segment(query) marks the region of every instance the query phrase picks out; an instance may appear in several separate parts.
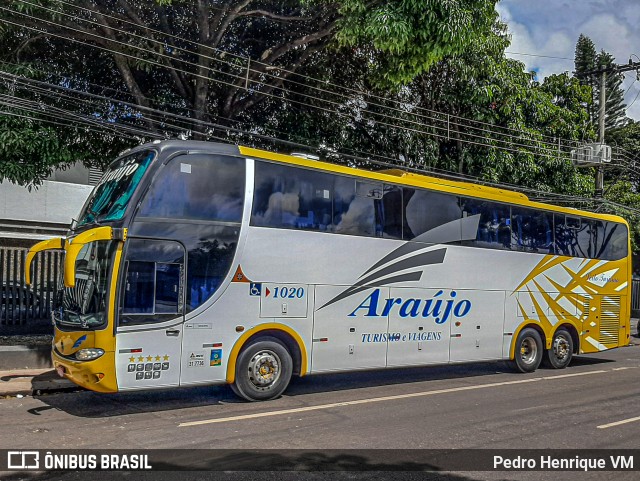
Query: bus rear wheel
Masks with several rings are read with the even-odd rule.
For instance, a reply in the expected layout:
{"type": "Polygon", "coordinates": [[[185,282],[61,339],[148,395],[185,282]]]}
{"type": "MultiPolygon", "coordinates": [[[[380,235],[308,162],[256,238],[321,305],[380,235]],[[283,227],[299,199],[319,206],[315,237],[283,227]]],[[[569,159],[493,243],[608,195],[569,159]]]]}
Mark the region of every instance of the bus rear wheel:
{"type": "Polygon", "coordinates": [[[235,381],[231,386],[233,391],[240,397],[249,401],[261,401],[274,399],[280,396],[288,386],[293,372],[293,365],[292,358],[288,350],[278,339],[270,337],[264,337],[258,339],[242,349],[236,363],[235,381]]]}
{"type": "Polygon", "coordinates": [[[565,329],[561,328],[555,334],[552,343],[551,349],[547,350],[543,358],[543,364],[547,367],[558,369],[566,368],[572,360],[574,346],[573,345],[573,340],[569,332],[565,329]]]}
{"type": "Polygon", "coordinates": [[[513,363],[513,367],[520,372],[526,373],[535,371],[539,366],[542,360],[543,350],[543,345],[541,336],[534,328],[524,328],[519,334],[516,341],[515,352],[513,363]]]}

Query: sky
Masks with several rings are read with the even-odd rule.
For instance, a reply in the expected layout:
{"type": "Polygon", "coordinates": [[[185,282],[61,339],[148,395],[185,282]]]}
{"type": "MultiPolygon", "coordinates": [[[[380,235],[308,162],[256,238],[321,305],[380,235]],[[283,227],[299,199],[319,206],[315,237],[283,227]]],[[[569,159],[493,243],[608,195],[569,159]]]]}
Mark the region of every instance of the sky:
{"type": "MultiPolygon", "coordinates": [[[[575,46],[581,32],[594,42],[597,51],[603,49],[615,56],[617,64],[626,64],[631,56],[634,62],[640,60],[640,0],[501,0],[496,7],[501,18],[507,25],[512,38],[511,46],[507,50],[507,56],[525,62],[527,70],[537,71],[539,81],[551,73],[573,72],[575,46]],[[517,54],[529,54],[537,56],[520,55],[517,54]]],[[[626,72],[622,86],[626,92],[627,116],[635,120],[640,120],[640,81],[636,79],[636,71],[626,72]]]]}

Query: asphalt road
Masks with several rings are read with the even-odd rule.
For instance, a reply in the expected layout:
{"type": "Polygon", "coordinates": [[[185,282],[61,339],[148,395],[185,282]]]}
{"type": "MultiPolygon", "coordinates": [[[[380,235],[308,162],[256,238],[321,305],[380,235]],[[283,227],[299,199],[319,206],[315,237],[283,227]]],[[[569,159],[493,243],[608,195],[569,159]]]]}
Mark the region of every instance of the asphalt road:
{"type": "MultiPolygon", "coordinates": [[[[221,449],[312,449],[316,450],[481,448],[486,449],[635,449],[640,447],[640,342],[636,337],[632,346],[596,355],[577,357],[566,370],[541,369],[531,374],[514,373],[500,363],[495,363],[314,376],[294,380],[283,398],[265,403],[248,403],[237,400],[228,387],[206,387],[109,395],[79,392],[0,400],[2,426],[1,449],[221,449]]],[[[418,473],[369,473],[278,473],[272,477],[269,473],[215,473],[215,479],[434,479],[579,479],[601,479],[605,473],[555,473],[466,472],[453,475],[418,473]]],[[[616,479],[637,479],[637,472],[610,474],[616,479]]],[[[84,479],[83,473],[66,473],[64,480],[84,479]]],[[[203,479],[202,475],[183,473],[181,479],[203,479]]],[[[149,473],[131,479],[160,479],[149,473]]],[[[9,479],[29,479],[13,473],[9,479]]]]}

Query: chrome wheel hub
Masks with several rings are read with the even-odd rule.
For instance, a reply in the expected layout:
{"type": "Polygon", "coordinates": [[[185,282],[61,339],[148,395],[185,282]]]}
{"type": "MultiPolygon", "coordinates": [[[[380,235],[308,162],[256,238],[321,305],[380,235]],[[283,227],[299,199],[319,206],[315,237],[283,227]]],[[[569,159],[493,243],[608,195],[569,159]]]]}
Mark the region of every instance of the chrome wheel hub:
{"type": "Polygon", "coordinates": [[[525,364],[533,364],[537,358],[538,348],[537,344],[533,338],[528,337],[523,340],[520,351],[520,355],[522,360],[525,364]]]}
{"type": "Polygon", "coordinates": [[[569,344],[567,340],[563,337],[557,337],[553,343],[553,351],[556,358],[560,361],[564,361],[568,357],[569,353],[569,344]]]}
{"type": "Polygon", "coordinates": [[[281,373],[281,362],[277,354],[271,351],[260,351],[251,358],[248,366],[249,378],[251,381],[257,388],[266,389],[270,388],[280,377],[281,373]]]}

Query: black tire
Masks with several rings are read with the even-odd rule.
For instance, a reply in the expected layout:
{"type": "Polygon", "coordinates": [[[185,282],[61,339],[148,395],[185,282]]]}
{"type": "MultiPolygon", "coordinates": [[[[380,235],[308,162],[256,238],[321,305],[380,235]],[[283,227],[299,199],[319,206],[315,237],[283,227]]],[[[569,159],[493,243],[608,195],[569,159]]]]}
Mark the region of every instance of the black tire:
{"type": "Polygon", "coordinates": [[[556,369],[565,369],[569,364],[571,362],[574,348],[573,339],[569,332],[565,328],[560,328],[555,334],[552,343],[551,349],[545,350],[543,358],[543,366],[556,369]]]}
{"type": "Polygon", "coordinates": [[[293,363],[291,355],[284,344],[276,338],[270,337],[262,337],[243,348],[238,357],[236,364],[235,381],[231,386],[233,391],[240,397],[249,401],[261,401],[274,399],[280,396],[288,387],[293,371],[293,363]]]}
{"type": "Polygon", "coordinates": [[[514,369],[523,373],[534,372],[539,366],[542,360],[543,352],[543,345],[541,336],[534,328],[524,328],[519,334],[516,341],[514,360],[511,362],[514,369]]]}

